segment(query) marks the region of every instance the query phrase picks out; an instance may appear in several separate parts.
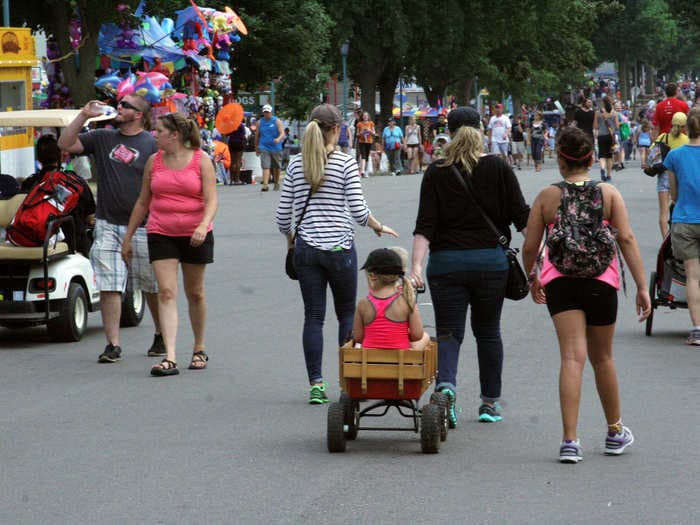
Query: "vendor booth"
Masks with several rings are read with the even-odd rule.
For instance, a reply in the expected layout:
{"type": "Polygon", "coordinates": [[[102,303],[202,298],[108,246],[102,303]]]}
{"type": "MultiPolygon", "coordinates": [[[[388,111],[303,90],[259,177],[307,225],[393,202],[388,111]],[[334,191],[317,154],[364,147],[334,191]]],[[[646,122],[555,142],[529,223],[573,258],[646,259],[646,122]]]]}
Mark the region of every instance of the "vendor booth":
{"type": "MultiPolygon", "coordinates": [[[[17,111],[32,108],[32,69],[38,62],[36,55],[34,39],[29,28],[17,28],[1,27],[0,32],[0,111],[17,111]]],[[[0,128],[0,172],[5,173],[23,173],[28,174],[34,172],[33,130],[27,127],[0,128]]]]}

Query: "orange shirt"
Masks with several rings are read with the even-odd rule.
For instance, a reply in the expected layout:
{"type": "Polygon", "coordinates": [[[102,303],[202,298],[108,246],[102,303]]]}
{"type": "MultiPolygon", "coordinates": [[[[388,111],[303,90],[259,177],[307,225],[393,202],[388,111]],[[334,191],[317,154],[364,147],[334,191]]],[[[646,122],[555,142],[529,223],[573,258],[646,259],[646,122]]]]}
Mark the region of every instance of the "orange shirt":
{"type": "Polygon", "coordinates": [[[374,123],[371,121],[361,121],[356,124],[357,130],[357,134],[359,138],[359,143],[372,143],[374,140],[373,133],[374,127],[374,123]]]}
{"type": "Polygon", "coordinates": [[[231,159],[230,152],[228,147],[225,143],[220,141],[214,140],[214,159],[218,162],[222,162],[224,166],[227,170],[230,169],[231,159]]]}

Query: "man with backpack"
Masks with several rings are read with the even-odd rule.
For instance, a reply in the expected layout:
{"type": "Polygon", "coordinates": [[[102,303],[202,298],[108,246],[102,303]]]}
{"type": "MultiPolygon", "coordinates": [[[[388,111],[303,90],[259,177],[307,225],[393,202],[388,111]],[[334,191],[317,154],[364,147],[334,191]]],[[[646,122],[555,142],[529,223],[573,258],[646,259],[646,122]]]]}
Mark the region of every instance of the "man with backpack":
{"type": "Polygon", "coordinates": [[[148,258],[147,238],[145,227],[140,227],[133,239],[134,254],[128,268],[122,260],[121,248],[131,212],[140,193],[144,167],[148,158],[157,151],[155,140],[147,131],[150,127],[150,104],[143,97],[136,95],[125,95],[119,103],[116,117],[111,122],[115,129],[101,129],[80,133],[88,119],[103,114],[95,108],[100,102],[92,101],[83,107],[78,115],[65,129],[58,142],[59,148],[77,155],[93,155],[99,176],[97,180],[98,195],[94,241],[90,254],[100,295],[102,321],[108,345],[97,361],[103,363],[113,363],[121,359],[120,335],[119,331],[122,305],[122,294],[126,291],[128,279],[134,288],[143,290],[154,322],[155,334],[153,343],[148,351],[148,357],[162,357],[166,355],[158,314],[157,282],[148,258]]]}

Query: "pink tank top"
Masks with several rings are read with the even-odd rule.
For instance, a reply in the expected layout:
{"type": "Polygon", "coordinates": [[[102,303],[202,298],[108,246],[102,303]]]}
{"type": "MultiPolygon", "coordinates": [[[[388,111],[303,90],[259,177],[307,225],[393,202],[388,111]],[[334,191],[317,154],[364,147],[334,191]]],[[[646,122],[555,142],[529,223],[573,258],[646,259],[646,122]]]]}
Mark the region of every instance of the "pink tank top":
{"type": "MultiPolygon", "coordinates": [[[[150,187],[152,195],[147,226],[147,232],[176,237],[191,236],[204,215],[204,204],[200,166],[202,151],[198,149],[193,152],[191,161],[181,170],[172,170],[165,165],[162,158],[162,151],[158,151],[155,155],[151,173],[150,187]]],[[[208,224],[208,231],[212,230],[212,224],[208,224]]]]}
{"type": "Polygon", "coordinates": [[[387,319],[385,315],[386,309],[398,298],[399,294],[398,292],[387,298],[378,298],[368,293],[367,299],[374,305],[376,315],[374,320],[364,327],[364,337],[362,342],[362,346],[368,348],[391,349],[409,349],[410,345],[408,321],[398,322],[387,319]]]}
{"type": "MultiPolygon", "coordinates": [[[[600,275],[594,278],[607,284],[618,290],[620,287],[620,282],[619,261],[616,253],[611,263],[605,271],[600,275]]],[[[543,261],[539,279],[542,286],[547,284],[557,278],[562,277],[570,277],[558,271],[548,258],[548,251],[545,246],[543,257],[543,261]]],[[[548,230],[552,230],[553,224],[547,225],[548,230]]],[[[603,223],[608,224],[607,220],[603,223]]]]}

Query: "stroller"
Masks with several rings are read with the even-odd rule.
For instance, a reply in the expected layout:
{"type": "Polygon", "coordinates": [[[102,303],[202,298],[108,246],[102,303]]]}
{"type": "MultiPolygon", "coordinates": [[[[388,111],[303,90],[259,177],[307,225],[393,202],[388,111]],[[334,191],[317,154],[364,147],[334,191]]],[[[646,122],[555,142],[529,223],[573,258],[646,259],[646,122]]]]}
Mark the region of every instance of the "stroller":
{"type": "Polygon", "coordinates": [[[686,276],[683,262],[673,257],[670,234],[663,239],[657,258],[656,271],[652,271],[650,275],[649,293],[652,307],[651,313],[646,321],[645,336],[651,336],[653,323],[654,311],[658,306],[666,306],[673,310],[677,308],[687,308],[686,281],[686,276]]]}

